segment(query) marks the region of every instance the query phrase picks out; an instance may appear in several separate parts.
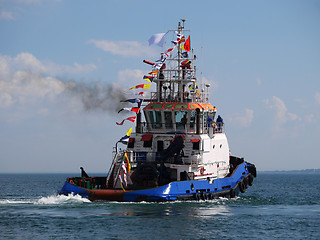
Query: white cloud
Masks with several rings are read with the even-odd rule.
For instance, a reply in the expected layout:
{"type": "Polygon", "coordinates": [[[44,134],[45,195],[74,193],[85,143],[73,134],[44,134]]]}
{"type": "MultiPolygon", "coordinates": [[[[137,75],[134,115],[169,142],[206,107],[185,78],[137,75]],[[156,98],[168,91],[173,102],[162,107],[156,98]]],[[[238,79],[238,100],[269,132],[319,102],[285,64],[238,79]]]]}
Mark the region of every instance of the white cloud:
{"type": "Polygon", "coordinates": [[[142,82],[143,81],[143,77],[145,73],[145,71],[138,69],[124,69],[126,70],[119,71],[118,74],[118,79],[120,84],[123,85],[128,86],[128,84],[134,84],[138,82],[142,82]]]}
{"type": "Polygon", "coordinates": [[[284,102],[279,98],[275,96],[274,96],[270,99],[265,100],[265,103],[267,107],[268,108],[275,112],[274,119],[276,127],[277,126],[281,126],[281,125],[290,121],[300,120],[300,118],[296,114],[289,112],[284,102]]]}
{"type": "Polygon", "coordinates": [[[309,114],[305,115],[303,119],[305,120],[303,121],[306,121],[308,123],[312,123],[316,122],[316,118],[315,118],[314,114],[309,114]]]}
{"type": "Polygon", "coordinates": [[[44,65],[44,64],[31,54],[26,52],[24,52],[17,55],[13,60],[12,58],[12,63],[19,69],[26,69],[30,71],[35,72],[48,73],[48,67],[44,65]]]}
{"type": "Polygon", "coordinates": [[[8,108],[15,104],[25,105],[31,102],[41,101],[46,98],[53,100],[67,88],[71,87],[72,83],[66,83],[54,77],[50,76],[51,75],[62,73],[78,73],[89,72],[95,69],[96,65],[90,64],[82,65],[75,62],[73,66],[59,65],[51,62],[43,63],[30,53],[21,53],[14,58],[7,56],[0,55],[0,108],[8,108]]]}
{"type": "Polygon", "coordinates": [[[243,113],[235,114],[234,115],[230,117],[229,121],[233,124],[240,127],[249,127],[251,124],[253,120],[254,114],[254,110],[250,109],[245,109],[243,113]]]}
{"type": "Polygon", "coordinates": [[[119,55],[125,57],[133,57],[152,56],[156,56],[157,52],[152,48],[135,41],[118,41],[96,40],[90,40],[89,43],[93,43],[96,47],[103,50],[104,51],[112,53],[114,55],[119,55]]]}
{"type": "Polygon", "coordinates": [[[2,92],[1,90],[2,86],[1,85],[1,81],[0,84],[0,108],[6,108],[10,107],[13,103],[13,99],[11,95],[7,92],[2,92]]]}
{"type": "Polygon", "coordinates": [[[314,97],[317,104],[320,105],[320,93],[318,92],[316,92],[314,97]]]}
{"type": "MultiPolygon", "coordinates": [[[[106,111],[114,113],[116,109],[119,110],[123,104],[119,101],[125,99],[123,88],[117,85],[107,85],[103,83],[95,82],[88,83],[72,81],[66,82],[50,75],[50,73],[69,72],[73,72],[77,73],[86,71],[90,71],[96,67],[93,65],[81,65],[76,63],[72,66],[57,65],[51,62],[45,64],[29,53],[21,53],[15,58],[0,55],[0,107],[2,111],[0,117],[9,122],[18,121],[22,121],[25,117],[29,117],[35,115],[45,116],[50,114],[49,110],[54,110],[56,105],[60,110],[62,106],[68,113],[73,112],[75,113],[83,110],[88,111],[106,111]],[[51,105],[54,108],[46,108],[51,105]]],[[[142,81],[142,70],[126,70],[119,74],[120,78],[124,82],[126,90],[129,85],[129,80],[138,79],[138,75],[142,81]]]]}
{"type": "Polygon", "coordinates": [[[18,103],[24,105],[28,104],[31,101],[36,101],[45,97],[50,97],[48,98],[53,99],[58,95],[64,91],[67,85],[67,84],[60,81],[52,77],[44,77],[40,75],[36,75],[29,72],[23,71],[18,71],[14,73],[9,81],[0,80],[0,107],[5,108],[12,106],[14,103],[18,103]]]}
{"type": "Polygon", "coordinates": [[[50,61],[42,62],[30,53],[24,52],[19,54],[14,58],[8,56],[4,56],[0,55],[0,76],[11,71],[23,70],[28,71],[35,73],[47,74],[51,75],[55,75],[63,73],[69,73],[74,74],[87,73],[92,71],[96,69],[96,64],[86,64],[82,65],[76,62],[72,66],[68,65],[58,65],[50,61]]]}
{"type": "Polygon", "coordinates": [[[6,11],[2,10],[4,11],[1,11],[0,15],[0,19],[9,20],[15,20],[14,14],[12,12],[6,11]]]}

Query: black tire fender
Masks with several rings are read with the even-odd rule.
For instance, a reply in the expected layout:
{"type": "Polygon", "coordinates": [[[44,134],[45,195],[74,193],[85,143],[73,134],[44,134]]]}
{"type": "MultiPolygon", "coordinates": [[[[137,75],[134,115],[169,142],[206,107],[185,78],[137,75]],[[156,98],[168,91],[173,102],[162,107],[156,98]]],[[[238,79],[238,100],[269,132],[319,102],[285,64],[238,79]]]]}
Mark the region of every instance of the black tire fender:
{"type": "Polygon", "coordinates": [[[239,189],[241,193],[245,193],[246,187],[245,189],[245,185],[243,181],[240,181],[239,184],[239,189]]]}
{"type": "Polygon", "coordinates": [[[254,179],[251,173],[250,175],[249,173],[248,178],[248,185],[251,186],[253,185],[253,181],[254,179]]]}
{"type": "Polygon", "coordinates": [[[242,180],[246,189],[248,188],[248,180],[246,176],[243,180],[242,180]]]}
{"type": "Polygon", "coordinates": [[[233,188],[231,188],[229,193],[230,197],[230,198],[234,198],[236,196],[235,191],[233,188]]]}

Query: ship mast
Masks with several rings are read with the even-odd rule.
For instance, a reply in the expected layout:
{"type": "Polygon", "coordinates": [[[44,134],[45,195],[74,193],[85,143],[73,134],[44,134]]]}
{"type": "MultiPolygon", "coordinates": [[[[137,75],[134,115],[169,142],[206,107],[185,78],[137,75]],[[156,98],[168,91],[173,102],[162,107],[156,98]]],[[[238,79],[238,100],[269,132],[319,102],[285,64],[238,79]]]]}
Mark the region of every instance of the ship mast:
{"type": "MultiPolygon", "coordinates": [[[[145,99],[144,102],[156,102],[160,103],[164,102],[171,103],[176,103],[199,102],[206,103],[208,100],[208,92],[205,92],[199,89],[196,82],[196,68],[194,64],[196,57],[190,49],[184,52],[182,48],[189,39],[190,35],[187,40],[183,41],[182,38],[188,38],[185,34],[190,31],[184,28],[185,19],[181,19],[176,30],[170,30],[167,32],[173,32],[175,45],[168,49],[161,57],[161,61],[166,62],[162,64],[157,75],[152,82],[156,83],[156,91],[151,93],[150,99],[145,99]],[[172,52],[176,49],[176,55],[172,52]],[[189,89],[185,88],[189,85],[189,89]]],[[[144,62],[155,66],[158,64],[143,60],[144,62]]]]}
{"type": "MultiPolygon", "coordinates": [[[[184,79],[182,78],[181,69],[181,45],[179,40],[178,47],[178,87],[179,97],[181,100],[182,103],[183,95],[183,85],[182,83],[184,79]]],[[[181,26],[181,22],[179,22],[178,25],[178,33],[181,37],[183,26],[181,26]]]]}

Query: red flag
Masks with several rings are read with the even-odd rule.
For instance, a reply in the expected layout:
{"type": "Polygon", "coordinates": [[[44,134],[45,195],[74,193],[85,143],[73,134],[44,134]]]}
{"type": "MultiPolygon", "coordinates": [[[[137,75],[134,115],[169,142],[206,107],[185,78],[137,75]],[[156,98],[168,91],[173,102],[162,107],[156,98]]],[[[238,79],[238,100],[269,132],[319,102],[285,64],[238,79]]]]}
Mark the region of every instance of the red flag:
{"type": "Polygon", "coordinates": [[[137,85],[135,86],[130,88],[129,90],[135,89],[139,88],[148,89],[150,88],[151,84],[139,84],[141,85],[137,85]]]}
{"type": "Polygon", "coordinates": [[[131,112],[132,111],[136,113],[138,113],[140,109],[141,108],[137,107],[135,108],[131,108],[131,112]]]}
{"type": "Polygon", "coordinates": [[[134,108],[123,108],[118,111],[118,113],[119,113],[124,110],[128,111],[132,111],[136,113],[138,113],[140,108],[141,107],[138,107],[134,108]]]}
{"type": "Polygon", "coordinates": [[[190,51],[190,34],[184,45],[185,52],[186,51],[190,51]]]}
{"type": "Polygon", "coordinates": [[[135,122],[136,118],[137,117],[129,117],[127,118],[121,121],[123,122],[120,123],[116,122],[117,125],[123,125],[124,121],[127,120],[132,121],[130,122],[135,122]]]}

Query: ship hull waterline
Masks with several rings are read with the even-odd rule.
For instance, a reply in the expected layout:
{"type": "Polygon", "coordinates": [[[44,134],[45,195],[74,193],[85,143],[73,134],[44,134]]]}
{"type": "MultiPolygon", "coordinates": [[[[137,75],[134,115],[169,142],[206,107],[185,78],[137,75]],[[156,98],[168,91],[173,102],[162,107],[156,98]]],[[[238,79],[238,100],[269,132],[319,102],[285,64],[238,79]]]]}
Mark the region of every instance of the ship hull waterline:
{"type": "Polygon", "coordinates": [[[203,200],[212,199],[220,197],[228,197],[232,198],[239,194],[239,192],[244,192],[248,186],[252,184],[253,177],[256,177],[256,172],[251,170],[253,165],[254,171],[255,169],[254,165],[244,162],[238,166],[229,177],[216,179],[210,182],[209,180],[198,180],[176,181],[162,186],[140,190],[105,189],[88,189],[70,184],[67,179],[59,194],[63,195],[70,195],[68,194],[79,195],[92,201],[96,201],[100,200],[105,201],[132,202],[139,202],[143,201],[150,202],[160,202],[182,200],[203,200]]]}

